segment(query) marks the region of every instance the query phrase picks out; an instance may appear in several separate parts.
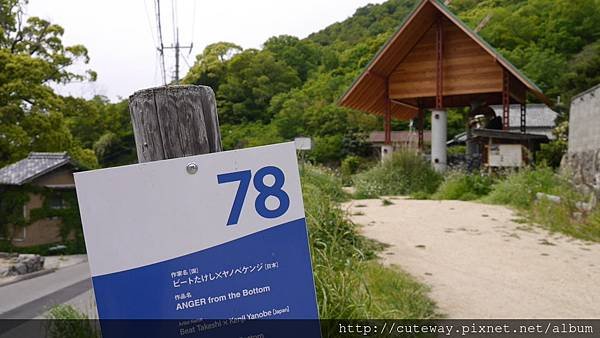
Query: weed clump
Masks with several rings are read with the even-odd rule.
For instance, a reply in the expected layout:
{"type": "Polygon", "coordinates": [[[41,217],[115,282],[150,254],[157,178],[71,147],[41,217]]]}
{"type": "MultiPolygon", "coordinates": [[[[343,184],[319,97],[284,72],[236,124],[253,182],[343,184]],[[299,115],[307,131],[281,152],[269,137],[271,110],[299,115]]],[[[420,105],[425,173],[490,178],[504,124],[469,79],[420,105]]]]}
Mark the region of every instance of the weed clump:
{"type": "Polygon", "coordinates": [[[435,192],[442,180],[442,176],[434,170],[430,164],[417,153],[408,151],[402,151],[393,153],[391,158],[364,172],[358,174],[354,176],[353,180],[356,189],[355,198],[375,198],[384,195],[394,195],[431,194],[435,192]]]}
{"type": "Polygon", "coordinates": [[[536,198],[536,193],[542,193],[556,195],[564,195],[571,194],[572,190],[566,181],[554,173],[552,169],[547,167],[533,168],[528,167],[510,174],[504,179],[498,181],[494,186],[490,194],[484,200],[488,203],[509,205],[518,208],[526,209],[531,207],[536,198]]]}
{"type": "Polygon", "coordinates": [[[337,188],[339,182],[326,170],[312,166],[304,166],[301,177],[313,264],[313,267],[320,317],[326,319],[411,318],[430,318],[435,315],[433,302],[427,298],[427,288],[414,281],[410,276],[398,270],[384,267],[374,261],[379,245],[360,235],[356,225],[349,221],[336,202],[340,195],[341,187],[337,188]]]}
{"type": "Polygon", "coordinates": [[[448,174],[436,192],[432,197],[433,199],[446,200],[458,200],[467,201],[480,199],[490,193],[494,181],[490,176],[477,173],[467,173],[460,171],[456,171],[448,174]]]}

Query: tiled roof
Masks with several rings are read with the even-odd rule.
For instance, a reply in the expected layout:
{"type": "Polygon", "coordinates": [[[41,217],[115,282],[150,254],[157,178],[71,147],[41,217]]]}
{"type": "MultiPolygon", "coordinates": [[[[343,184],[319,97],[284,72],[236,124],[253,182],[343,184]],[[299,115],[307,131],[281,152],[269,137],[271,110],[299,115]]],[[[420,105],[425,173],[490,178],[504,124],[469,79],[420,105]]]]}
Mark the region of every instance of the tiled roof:
{"type": "MultiPolygon", "coordinates": [[[[558,114],[545,104],[527,104],[526,119],[526,127],[542,127],[555,128],[555,120],[558,114]]],[[[520,105],[510,105],[509,124],[512,127],[516,127],[520,126],[520,105]]],[[[494,105],[490,107],[493,108],[497,116],[502,116],[503,109],[501,105],[494,105]]]]}
{"type": "Polygon", "coordinates": [[[38,177],[64,165],[71,163],[71,159],[66,152],[56,153],[49,153],[31,152],[28,157],[15,163],[0,169],[0,184],[13,185],[21,185],[29,182],[38,177]]]}

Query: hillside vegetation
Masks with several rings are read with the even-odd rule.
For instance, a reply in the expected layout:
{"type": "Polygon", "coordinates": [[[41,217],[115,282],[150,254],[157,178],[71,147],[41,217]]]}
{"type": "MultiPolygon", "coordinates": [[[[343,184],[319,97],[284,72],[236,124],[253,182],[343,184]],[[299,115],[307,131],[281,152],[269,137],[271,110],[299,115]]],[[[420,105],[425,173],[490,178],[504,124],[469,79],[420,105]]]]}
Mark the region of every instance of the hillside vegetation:
{"type": "MultiPolygon", "coordinates": [[[[228,149],[265,144],[287,140],[299,135],[314,137],[316,147],[309,155],[313,161],[335,164],[349,155],[365,156],[369,151],[363,139],[367,132],[381,128],[381,121],[374,116],[341,108],[336,105],[337,100],[415,5],[416,0],[391,0],[382,4],[360,7],[353,16],[302,39],[290,36],[274,36],[266,41],[261,49],[243,49],[234,42],[214,42],[199,55],[183,82],[211,86],[217,94],[224,146],[228,149]]],[[[77,160],[88,167],[105,167],[135,162],[135,150],[126,101],[113,103],[100,96],[90,100],[60,96],[52,90],[51,84],[96,79],[93,71],[78,73],[67,71],[69,65],[86,63],[90,58],[84,45],[64,46],[61,41],[64,29],[45,20],[33,17],[19,25],[26,2],[22,0],[0,0],[0,146],[0,166],[19,160],[31,151],[70,151],[77,160]]],[[[455,0],[450,4],[451,10],[473,27],[490,14],[491,18],[480,34],[541,87],[552,99],[561,94],[561,102],[568,103],[570,96],[600,82],[600,0],[455,0]]],[[[450,111],[449,136],[461,131],[464,125],[461,111],[450,111]]],[[[407,128],[407,121],[395,121],[394,129],[407,128]]]]}

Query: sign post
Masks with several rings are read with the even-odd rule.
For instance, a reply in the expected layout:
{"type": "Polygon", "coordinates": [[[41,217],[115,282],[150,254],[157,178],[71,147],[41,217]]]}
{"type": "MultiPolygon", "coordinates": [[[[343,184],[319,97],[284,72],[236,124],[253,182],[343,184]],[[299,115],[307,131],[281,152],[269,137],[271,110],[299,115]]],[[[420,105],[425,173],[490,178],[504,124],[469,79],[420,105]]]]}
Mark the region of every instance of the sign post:
{"type": "Polygon", "coordinates": [[[78,197],[95,294],[104,337],[126,336],[165,337],[193,336],[212,329],[210,336],[257,336],[268,333],[277,336],[320,337],[318,316],[301,190],[294,144],[289,143],[221,153],[220,136],[213,91],[206,86],[176,86],[150,89],[138,92],[130,98],[130,108],[139,160],[141,164],[75,174],[78,197]],[[257,319],[300,319],[309,321],[263,321],[257,319]],[[301,325],[302,330],[292,330],[292,324],[301,325]]]}
{"type": "MultiPolygon", "coordinates": [[[[79,173],[75,177],[93,283],[100,319],[155,319],[190,320],[191,325],[185,330],[198,331],[199,323],[206,327],[241,323],[258,319],[300,319],[317,321],[318,316],[304,211],[294,143],[290,143],[174,159],[79,173]]],[[[318,323],[312,336],[318,336],[318,323]]],[[[179,336],[179,325],[172,336],[179,336]]],[[[308,331],[302,336],[311,337],[308,331]]]]}

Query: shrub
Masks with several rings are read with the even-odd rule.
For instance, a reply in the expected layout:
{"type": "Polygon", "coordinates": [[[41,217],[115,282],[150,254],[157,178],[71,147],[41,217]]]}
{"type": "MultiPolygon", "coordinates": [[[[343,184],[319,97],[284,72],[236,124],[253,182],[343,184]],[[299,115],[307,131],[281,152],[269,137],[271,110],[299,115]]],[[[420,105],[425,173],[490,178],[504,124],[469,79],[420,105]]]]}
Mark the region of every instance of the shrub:
{"type": "Polygon", "coordinates": [[[348,195],[342,188],[342,183],[340,178],[336,175],[334,171],[324,167],[319,167],[307,163],[301,166],[300,170],[302,186],[315,186],[334,201],[337,202],[341,202],[348,199],[348,195]]]}
{"type": "Polygon", "coordinates": [[[530,168],[525,168],[510,174],[504,179],[499,181],[493,187],[492,191],[486,199],[484,200],[491,203],[508,205],[523,209],[530,208],[538,192],[556,195],[563,195],[566,191],[571,190],[566,181],[554,173],[552,169],[548,167],[541,167],[536,169],[530,168]]]}
{"type": "Polygon", "coordinates": [[[584,224],[582,224],[574,228],[575,236],[581,238],[593,241],[600,242],[600,208],[596,208],[587,218],[584,224]]]}
{"type": "Polygon", "coordinates": [[[352,185],[352,176],[358,173],[359,171],[364,170],[369,166],[368,160],[358,156],[352,155],[348,156],[341,162],[340,171],[342,179],[342,183],[347,186],[352,185]]]}
{"type": "Polygon", "coordinates": [[[466,173],[458,171],[447,174],[444,180],[432,198],[436,199],[459,200],[467,201],[478,199],[486,195],[491,191],[493,180],[491,177],[477,173],[466,173]]]}
{"type": "Polygon", "coordinates": [[[51,319],[47,323],[47,337],[76,338],[100,338],[100,332],[97,321],[89,320],[87,315],[81,312],[69,305],[58,305],[50,309],[47,319],[51,319]]]}
{"type": "Polygon", "coordinates": [[[462,145],[455,145],[457,146],[452,146],[447,148],[447,155],[450,156],[461,155],[465,155],[466,151],[466,146],[462,145]]]}
{"type": "Polygon", "coordinates": [[[509,205],[518,208],[525,213],[531,221],[540,225],[553,232],[559,232],[577,238],[593,241],[600,242],[600,208],[587,212],[577,209],[577,203],[585,200],[584,196],[577,192],[571,184],[564,178],[556,174],[550,168],[545,167],[537,169],[524,169],[511,175],[494,185],[493,190],[484,200],[489,202],[509,205]],[[536,199],[537,192],[553,195],[560,197],[560,202],[552,201],[546,198],[536,199]]]}
{"type": "Polygon", "coordinates": [[[34,245],[36,246],[19,247],[12,245],[8,240],[0,240],[0,252],[8,252],[30,254],[36,254],[44,256],[61,255],[86,254],[85,246],[83,241],[73,240],[48,244],[34,245]],[[65,246],[61,249],[56,249],[56,246],[65,246]]]}
{"type": "Polygon", "coordinates": [[[356,198],[374,198],[383,195],[408,195],[418,193],[422,193],[431,194],[436,191],[443,177],[439,173],[435,172],[431,165],[416,153],[407,151],[393,153],[391,158],[372,168],[355,176],[353,179],[356,189],[356,198]]]}
{"type": "Polygon", "coordinates": [[[319,136],[313,137],[314,143],[313,149],[308,153],[308,158],[314,161],[319,163],[330,164],[339,164],[339,162],[343,156],[342,152],[343,142],[343,135],[335,134],[336,135],[319,136]]]}
{"type": "Polygon", "coordinates": [[[568,146],[567,141],[560,139],[548,143],[541,145],[541,149],[536,153],[536,158],[539,163],[543,163],[553,168],[559,168],[562,158],[567,150],[568,146]]]}

